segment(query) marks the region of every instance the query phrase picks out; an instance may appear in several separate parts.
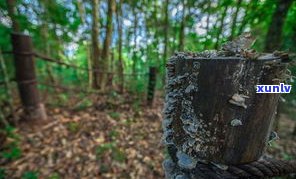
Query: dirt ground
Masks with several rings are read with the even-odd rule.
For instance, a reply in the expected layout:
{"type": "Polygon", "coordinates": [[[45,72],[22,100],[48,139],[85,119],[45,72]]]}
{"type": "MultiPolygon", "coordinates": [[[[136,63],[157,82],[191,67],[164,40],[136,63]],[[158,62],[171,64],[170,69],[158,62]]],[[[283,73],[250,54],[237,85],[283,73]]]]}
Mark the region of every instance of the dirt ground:
{"type": "MultiPolygon", "coordinates": [[[[23,124],[16,131],[20,139],[21,157],[15,160],[1,160],[1,168],[5,168],[6,178],[33,178],[38,175],[38,178],[52,179],[67,178],[65,179],[87,178],[164,178],[161,164],[164,158],[164,148],[161,143],[161,139],[162,131],[161,126],[163,102],[162,98],[158,97],[155,102],[154,107],[150,108],[132,104],[124,104],[117,106],[113,103],[106,105],[101,104],[79,111],[75,111],[52,107],[48,108],[48,112],[50,119],[48,122],[40,127],[23,124]]],[[[281,114],[279,133],[281,139],[272,144],[268,149],[268,153],[278,158],[289,159],[295,158],[296,154],[296,142],[291,135],[295,122],[285,114],[281,114]]],[[[7,143],[11,142],[12,139],[8,139],[7,143]]]]}

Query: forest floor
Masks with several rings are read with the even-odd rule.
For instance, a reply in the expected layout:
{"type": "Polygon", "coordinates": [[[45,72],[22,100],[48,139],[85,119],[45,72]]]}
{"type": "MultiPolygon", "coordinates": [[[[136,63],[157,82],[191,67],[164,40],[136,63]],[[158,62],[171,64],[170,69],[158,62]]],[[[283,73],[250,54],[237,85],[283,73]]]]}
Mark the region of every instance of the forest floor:
{"type": "MultiPolygon", "coordinates": [[[[8,161],[4,160],[0,161],[0,165],[7,178],[37,178],[54,179],[65,178],[67,179],[86,178],[164,178],[161,164],[165,155],[163,146],[161,142],[162,131],[161,126],[163,102],[162,97],[157,97],[152,108],[148,108],[143,105],[131,102],[124,102],[119,104],[118,100],[109,101],[105,99],[100,99],[101,103],[82,110],[75,111],[62,108],[48,107],[49,120],[42,126],[35,125],[21,124],[16,131],[19,145],[21,150],[21,156],[16,159],[8,161]]],[[[268,149],[269,153],[278,158],[291,159],[296,156],[296,143],[291,136],[295,121],[291,120],[288,115],[282,114],[281,118],[279,135],[281,139],[277,141],[268,149]]],[[[10,138],[5,142],[10,143],[17,139],[10,138]]]]}

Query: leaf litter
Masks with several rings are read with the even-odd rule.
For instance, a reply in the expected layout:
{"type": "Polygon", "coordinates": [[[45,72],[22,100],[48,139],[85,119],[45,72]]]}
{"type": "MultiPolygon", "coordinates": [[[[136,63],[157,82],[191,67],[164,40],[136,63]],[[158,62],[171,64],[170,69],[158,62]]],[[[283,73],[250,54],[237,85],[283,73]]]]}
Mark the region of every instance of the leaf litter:
{"type": "MultiPolygon", "coordinates": [[[[120,104],[112,104],[114,111],[109,106],[95,105],[80,111],[75,111],[63,108],[48,108],[47,110],[51,119],[47,124],[34,127],[27,124],[21,124],[16,131],[20,138],[21,157],[15,160],[5,160],[0,158],[0,167],[5,173],[6,177],[12,179],[35,174],[40,178],[67,178],[71,179],[80,178],[154,178],[164,178],[162,166],[165,156],[164,148],[161,143],[162,131],[162,117],[163,101],[158,95],[153,108],[148,108],[142,105],[131,105],[131,101],[120,104]]],[[[277,158],[286,159],[295,159],[296,153],[296,143],[291,136],[295,122],[286,115],[281,115],[279,136],[280,134],[281,139],[274,142],[267,150],[269,154],[277,158]]],[[[103,100],[98,100],[105,104],[103,100]]]]}

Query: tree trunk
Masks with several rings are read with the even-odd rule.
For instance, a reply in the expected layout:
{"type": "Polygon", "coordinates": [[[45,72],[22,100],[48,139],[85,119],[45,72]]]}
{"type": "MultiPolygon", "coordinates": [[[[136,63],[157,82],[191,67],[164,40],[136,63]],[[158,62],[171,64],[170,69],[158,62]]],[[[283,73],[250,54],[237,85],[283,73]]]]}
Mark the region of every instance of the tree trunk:
{"type": "Polygon", "coordinates": [[[185,23],[186,19],[186,5],[185,1],[187,0],[182,0],[183,9],[182,10],[182,18],[180,27],[179,38],[179,49],[177,50],[182,51],[184,51],[185,35],[185,25],[186,21],[185,23]]]}
{"type": "Polygon", "coordinates": [[[255,19],[255,17],[253,17],[258,15],[255,15],[254,10],[256,11],[257,6],[258,8],[258,2],[259,4],[258,0],[251,0],[250,3],[248,3],[246,8],[245,11],[244,17],[241,23],[240,24],[239,29],[237,34],[239,35],[242,34],[245,28],[248,24],[252,26],[253,23],[255,19]]]}
{"type": "MultiPolygon", "coordinates": [[[[42,22],[41,31],[41,35],[43,39],[49,39],[48,28],[48,20],[47,1],[41,0],[43,1],[40,1],[43,7],[44,11],[42,22]]],[[[56,82],[53,75],[51,65],[52,64],[48,63],[46,65],[46,71],[48,75],[49,79],[52,84],[56,85],[56,82]]],[[[43,48],[43,52],[46,56],[50,56],[50,46],[48,42],[49,41],[44,41],[43,45],[42,43],[43,48]]]]}
{"type": "Polygon", "coordinates": [[[109,74],[108,72],[107,77],[106,88],[109,89],[113,89],[113,85],[114,69],[114,51],[113,47],[110,51],[110,57],[109,61],[108,70],[109,74]]]}
{"type": "MultiPolygon", "coordinates": [[[[109,59],[109,52],[112,36],[112,27],[113,13],[115,9],[115,0],[108,0],[108,8],[107,17],[106,32],[106,36],[104,40],[104,44],[102,52],[101,63],[102,69],[108,69],[109,59]]],[[[107,76],[108,76],[105,72],[100,75],[100,87],[104,92],[107,81],[107,76]]]]}
{"type": "Polygon", "coordinates": [[[100,85],[100,80],[99,82],[100,74],[100,63],[99,65],[100,59],[99,40],[99,28],[98,24],[99,14],[99,0],[92,0],[92,62],[94,71],[93,72],[93,80],[94,80],[92,84],[95,89],[99,89],[100,85]]]}
{"type": "Polygon", "coordinates": [[[116,9],[117,13],[116,14],[117,23],[118,35],[118,62],[119,80],[119,87],[120,93],[123,93],[124,91],[124,80],[123,71],[124,71],[122,55],[122,6],[121,8],[122,2],[124,0],[120,0],[116,9]]]}
{"type": "Polygon", "coordinates": [[[132,73],[134,74],[134,78],[136,78],[136,77],[135,73],[136,75],[137,59],[137,35],[138,19],[137,14],[136,7],[133,7],[134,24],[134,33],[133,31],[134,36],[133,41],[134,45],[132,58],[133,60],[132,73]]]}
{"type": "Polygon", "coordinates": [[[283,28],[286,16],[291,5],[293,1],[294,0],[277,0],[277,6],[273,14],[272,20],[270,25],[269,28],[266,38],[265,50],[268,52],[270,52],[280,48],[281,46],[281,41],[283,28]]]}
{"type": "Polygon", "coordinates": [[[83,3],[83,1],[81,0],[77,0],[77,5],[79,13],[79,14],[82,24],[85,24],[85,9],[83,3]]]}
{"type": "Polygon", "coordinates": [[[229,9],[228,5],[226,6],[225,6],[223,11],[222,14],[220,21],[220,26],[218,30],[216,40],[217,40],[215,44],[215,49],[218,49],[220,40],[220,38],[222,35],[222,33],[225,21],[225,16],[226,18],[228,7],[229,9]]]}
{"type": "Polygon", "coordinates": [[[24,110],[27,115],[26,118],[33,120],[39,121],[46,120],[47,118],[44,105],[41,101],[41,98],[37,86],[37,82],[35,70],[35,64],[33,52],[33,45],[31,39],[31,37],[20,33],[13,33],[11,36],[12,43],[14,55],[15,71],[16,80],[18,85],[19,92],[24,110]]]}
{"type": "MultiPolygon", "coordinates": [[[[169,26],[169,11],[168,13],[169,0],[167,0],[165,1],[165,5],[164,12],[165,10],[164,26],[164,44],[163,61],[163,66],[162,64],[163,68],[162,71],[165,72],[165,66],[168,54],[168,42],[169,26]]],[[[164,84],[165,81],[165,75],[163,75],[163,79],[162,80],[164,84]]]]}
{"type": "Polygon", "coordinates": [[[209,46],[210,40],[208,36],[209,36],[210,29],[209,27],[211,14],[210,9],[211,11],[211,3],[213,2],[209,1],[207,3],[207,8],[208,12],[207,12],[206,27],[206,37],[205,37],[206,39],[204,47],[204,49],[207,49],[209,46]]]}
{"type": "Polygon", "coordinates": [[[241,6],[242,0],[237,0],[236,7],[233,17],[232,21],[231,30],[231,34],[229,38],[230,42],[231,41],[236,33],[235,34],[237,25],[237,19],[239,11],[241,6]]]}
{"type": "MultiPolygon", "coordinates": [[[[4,59],[3,58],[1,50],[0,51],[0,74],[3,75],[4,79],[4,86],[6,90],[8,105],[11,115],[13,119],[12,122],[15,123],[16,123],[16,117],[14,113],[15,112],[14,110],[13,101],[12,88],[7,71],[7,70],[4,59]]],[[[8,126],[8,123],[5,118],[4,114],[3,113],[3,118],[1,122],[3,122],[6,127],[8,126]]]]}
{"type": "Polygon", "coordinates": [[[16,18],[16,9],[15,4],[16,6],[16,1],[14,0],[6,0],[8,10],[8,14],[11,20],[12,24],[12,28],[14,32],[20,32],[20,26],[16,18]]]}
{"type": "MultiPolygon", "coordinates": [[[[87,43],[87,61],[88,69],[92,69],[93,69],[94,64],[93,66],[92,62],[93,56],[92,49],[92,45],[91,43],[87,43]]],[[[93,81],[93,71],[91,71],[89,70],[88,73],[88,84],[89,88],[92,88],[94,86],[93,83],[94,79],[93,81]]]]}

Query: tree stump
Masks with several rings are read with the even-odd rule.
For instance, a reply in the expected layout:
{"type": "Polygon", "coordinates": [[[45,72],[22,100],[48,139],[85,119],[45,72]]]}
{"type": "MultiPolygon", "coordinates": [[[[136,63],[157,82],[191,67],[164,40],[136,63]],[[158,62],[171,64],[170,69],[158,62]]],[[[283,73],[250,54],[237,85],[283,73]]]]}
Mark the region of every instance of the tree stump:
{"type": "MultiPolygon", "coordinates": [[[[209,57],[199,54],[179,53],[172,56],[167,64],[167,78],[166,95],[163,125],[164,134],[163,139],[166,146],[171,157],[171,163],[182,169],[189,170],[194,169],[198,160],[206,163],[211,162],[221,166],[233,164],[234,165],[247,163],[255,161],[261,157],[268,141],[270,130],[275,113],[280,93],[272,93],[266,94],[260,93],[256,93],[256,85],[275,85],[280,83],[286,71],[286,64],[282,63],[280,58],[271,54],[252,60],[243,57],[231,56],[220,56],[209,57]]],[[[181,172],[177,170],[172,171],[167,160],[164,165],[167,178],[171,178],[175,174],[176,175],[181,172]]]]}

